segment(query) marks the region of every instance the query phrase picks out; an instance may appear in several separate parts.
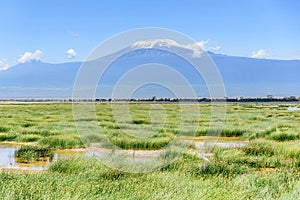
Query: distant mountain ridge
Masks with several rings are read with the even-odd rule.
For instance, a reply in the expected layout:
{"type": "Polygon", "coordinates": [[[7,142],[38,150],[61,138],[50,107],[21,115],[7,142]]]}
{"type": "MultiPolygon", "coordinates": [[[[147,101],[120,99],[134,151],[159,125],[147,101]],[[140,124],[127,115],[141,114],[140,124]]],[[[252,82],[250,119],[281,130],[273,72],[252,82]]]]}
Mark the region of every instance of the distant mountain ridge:
{"type": "MultiPolygon", "coordinates": [[[[300,61],[298,60],[281,60],[263,59],[229,56],[207,52],[218,68],[224,82],[227,96],[255,96],[262,97],[270,94],[276,96],[300,96],[300,61]]],[[[76,75],[81,66],[82,62],[74,62],[54,64],[45,63],[38,61],[27,63],[19,64],[8,69],[0,72],[0,98],[70,98],[72,95],[72,91],[76,75]]],[[[170,54],[154,48],[156,46],[146,46],[149,44],[141,44],[146,48],[140,49],[131,52],[123,56],[113,63],[103,79],[102,84],[106,84],[110,87],[128,70],[134,66],[145,63],[154,62],[165,64],[173,67],[185,76],[190,78],[191,83],[196,85],[201,91],[205,86],[203,80],[195,75],[186,62],[177,58],[170,54]]],[[[193,50],[174,45],[167,48],[174,48],[171,50],[192,55],[193,50]]],[[[197,93],[199,97],[206,97],[210,95],[206,92],[197,93]]],[[[97,97],[105,97],[105,92],[99,91],[97,97]]],[[[158,92],[158,96],[166,97],[168,94],[158,92]]],[[[109,59],[109,55],[108,57],[99,59],[109,59]]],[[[145,97],[148,97],[145,92],[145,97]]]]}

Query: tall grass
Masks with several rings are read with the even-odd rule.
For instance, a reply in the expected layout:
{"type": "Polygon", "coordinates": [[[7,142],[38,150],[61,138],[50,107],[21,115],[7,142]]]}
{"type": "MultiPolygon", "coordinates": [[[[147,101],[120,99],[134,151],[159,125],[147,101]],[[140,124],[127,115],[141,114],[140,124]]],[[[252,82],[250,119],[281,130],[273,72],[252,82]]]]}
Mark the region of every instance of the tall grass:
{"type": "Polygon", "coordinates": [[[275,152],[271,145],[267,143],[261,142],[253,142],[243,148],[243,151],[248,155],[261,156],[259,155],[268,156],[272,156],[276,153],[275,152]]]}
{"type": "Polygon", "coordinates": [[[281,133],[279,134],[273,135],[269,138],[276,141],[286,141],[295,140],[299,139],[299,135],[285,133],[281,133]]]}
{"type": "Polygon", "coordinates": [[[48,136],[50,137],[40,138],[42,139],[38,140],[38,144],[42,146],[51,147],[60,149],[71,148],[77,148],[84,147],[83,143],[81,141],[78,137],[60,136],[48,136]]]}
{"type": "Polygon", "coordinates": [[[297,199],[299,190],[298,185],[299,185],[300,175],[295,171],[261,171],[245,170],[244,168],[226,164],[226,162],[221,163],[211,163],[203,167],[203,163],[199,158],[189,155],[183,155],[171,165],[153,173],[147,174],[130,174],[117,171],[106,167],[93,158],[73,158],[59,161],[51,166],[49,170],[41,173],[24,172],[4,171],[0,171],[0,191],[1,195],[0,199],[110,199],[206,199],[276,199],[280,198],[287,199],[297,199]]]}
{"type": "MultiPolygon", "coordinates": [[[[148,174],[130,174],[110,169],[91,157],[60,160],[52,165],[49,170],[42,172],[0,170],[0,199],[280,199],[299,199],[300,189],[300,176],[299,172],[300,162],[300,142],[299,137],[300,129],[299,125],[300,115],[299,111],[290,112],[286,110],[287,105],[266,105],[242,104],[240,105],[228,105],[226,119],[223,129],[214,131],[210,124],[210,105],[199,105],[200,111],[200,118],[193,118],[190,123],[200,123],[197,130],[184,129],[184,134],[194,136],[207,135],[212,128],[212,134],[231,137],[236,136],[245,139],[253,138],[253,141],[245,143],[246,147],[224,149],[216,148],[209,150],[212,155],[208,155],[210,162],[206,162],[197,155],[183,154],[173,163],[155,172],[148,174]]],[[[37,142],[38,147],[22,147],[16,154],[28,162],[45,157],[51,156],[49,149],[83,147],[81,141],[76,132],[72,117],[71,104],[47,103],[40,104],[2,104],[0,108],[0,141],[8,141],[37,142]]],[[[167,114],[166,122],[161,130],[156,127],[150,128],[158,133],[146,139],[128,136],[125,131],[150,126],[149,109],[151,105],[141,104],[129,104],[133,119],[117,124],[111,112],[110,104],[96,104],[96,110],[99,127],[104,130],[104,134],[86,134],[84,140],[89,143],[98,142],[106,137],[123,149],[158,149],[169,143],[175,135],[180,134],[180,110],[178,105],[163,105],[167,114]]],[[[161,155],[162,158],[172,158],[179,155],[171,151],[161,155]]],[[[93,119],[83,119],[87,121],[93,119]]]]}
{"type": "Polygon", "coordinates": [[[4,126],[0,126],[0,132],[7,132],[11,129],[8,127],[4,126]]]}
{"type": "Polygon", "coordinates": [[[199,130],[193,135],[198,136],[207,136],[205,135],[214,136],[231,137],[237,137],[241,136],[247,132],[246,130],[238,129],[234,128],[236,129],[230,129],[216,130],[212,129],[204,130],[199,130]]]}
{"type": "MultiPolygon", "coordinates": [[[[282,141],[294,141],[299,140],[300,127],[297,125],[300,118],[299,111],[290,112],[286,110],[287,105],[256,105],[252,104],[228,105],[227,108],[226,118],[222,130],[214,130],[214,127],[210,127],[210,117],[211,105],[199,105],[200,117],[195,116],[191,116],[188,123],[199,124],[196,130],[187,128],[183,130],[180,127],[181,120],[188,120],[186,119],[181,119],[180,106],[173,104],[161,104],[166,114],[166,121],[161,129],[156,126],[152,126],[149,114],[150,104],[129,104],[129,108],[131,120],[126,120],[116,123],[112,111],[110,104],[95,104],[98,123],[100,124],[99,128],[103,129],[107,137],[122,148],[152,149],[161,148],[177,134],[196,136],[212,135],[230,137],[239,137],[246,139],[264,138],[269,140],[282,141]],[[115,133],[122,132],[126,135],[126,130],[138,129],[150,129],[158,134],[149,139],[149,142],[134,138],[126,137],[123,134],[116,136],[115,133]],[[164,136],[162,133],[168,133],[164,136]]],[[[0,111],[0,141],[33,142],[43,145],[47,145],[56,148],[70,148],[83,147],[77,134],[75,125],[73,121],[71,104],[55,103],[42,103],[40,104],[2,104],[0,111]]],[[[88,121],[94,119],[83,119],[88,121]]],[[[96,136],[102,138],[103,135],[96,136]]]]}
{"type": "Polygon", "coordinates": [[[48,157],[51,161],[52,160],[54,155],[51,150],[52,149],[41,147],[36,146],[32,146],[26,145],[28,146],[23,146],[17,150],[16,149],[15,156],[17,159],[18,157],[18,162],[25,163],[29,163],[35,161],[46,161],[48,157]]]}

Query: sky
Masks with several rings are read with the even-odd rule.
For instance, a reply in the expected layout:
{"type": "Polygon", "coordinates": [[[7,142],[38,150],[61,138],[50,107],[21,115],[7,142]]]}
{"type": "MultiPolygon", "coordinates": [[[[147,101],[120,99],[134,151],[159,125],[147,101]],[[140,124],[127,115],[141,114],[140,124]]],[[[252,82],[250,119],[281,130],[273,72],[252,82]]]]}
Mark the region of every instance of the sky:
{"type": "Polygon", "coordinates": [[[136,28],[151,27],[158,27],[172,29],[183,33],[200,42],[206,42],[207,48],[218,53],[229,55],[260,58],[285,59],[300,59],[300,1],[296,0],[188,0],[108,0],[88,0],[84,1],[56,0],[47,1],[31,0],[0,0],[0,69],[6,69],[14,65],[32,60],[40,60],[44,62],[57,63],[85,60],[93,49],[106,39],[121,32],[136,28]]]}

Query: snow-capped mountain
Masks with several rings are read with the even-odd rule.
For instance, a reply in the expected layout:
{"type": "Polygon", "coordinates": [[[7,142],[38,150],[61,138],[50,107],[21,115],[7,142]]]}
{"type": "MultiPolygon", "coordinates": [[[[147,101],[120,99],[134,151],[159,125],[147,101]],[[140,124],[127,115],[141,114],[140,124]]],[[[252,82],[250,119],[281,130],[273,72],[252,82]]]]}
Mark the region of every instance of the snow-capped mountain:
{"type": "MultiPolygon", "coordinates": [[[[300,73],[300,60],[283,60],[259,59],[230,56],[206,52],[216,64],[224,82],[227,96],[265,96],[269,94],[276,96],[300,96],[300,80],[298,76],[300,73]]],[[[123,50],[112,55],[93,61],[95,65],[101,65],[101,61],[120,55],[118,59],[112,62],[99,82],[103,87],[99,87],[96,95],[100,97],[108,97],[113,87],[123,75],[129,71],[134,67],[149,63],[159,63],[173,68],[185,77],[194,87],[198,96],[209,96],[207,89],[202,78],[187,61],[175,55],[171,52],[178,52],[189,56],[193,59],[196,59],[204,53],[204,43],[198,43],[181,45],[172,40],[164,39],[158,40],[140,41],[135,43],[130,47],[130,51],[123,55],[123,50]],[[167,49],[172,50],[170,53],[167,49]]],[[[72,91],[76,75],[82,63],[78,62],[51,64],[37,61],[29,63],[19,64],[6,70],[0,71],[0,98],[43,98],[58,98],[56,97],[69,98],[72,96],[72,91]]],[[[147,89],[142,91],[139,96],[167,96],[171,94],[165,91],[161,91],[157,88],[147,89]]],[[[151,76],[161,72],[157,71],[146,75],[151,76]]],[[[166,74],[166,78],[171,78],[166,74]]],[[[127,84],[136,84],[133,82],[127,84]]]]}

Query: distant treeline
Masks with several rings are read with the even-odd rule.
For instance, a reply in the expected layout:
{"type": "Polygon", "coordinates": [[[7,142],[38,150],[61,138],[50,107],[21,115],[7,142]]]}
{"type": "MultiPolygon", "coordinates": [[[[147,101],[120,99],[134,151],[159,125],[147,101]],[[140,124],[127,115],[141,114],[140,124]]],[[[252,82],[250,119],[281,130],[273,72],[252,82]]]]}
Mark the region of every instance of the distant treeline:
{"type": "Polygon", "coordinates": [[[248,98],[243,97],[235,98],[228,98],[230,97],[213,99],[211,98],[159,98],[155,97],[149,98],[142,98],[120,99],[103,98],[87,99],[53,99],[55,98],[39,99],[0,99],[0,101],[11,102],[163,102],[161,103],[166,102],[164,103],[171,102],[169,103],[176,102],[194,102],[192,103],[201,102],[299,102],[300,97],[293,96],[276,98],[271,96],[267,96],[269,97],[257,98],[250,97],[248,98]]]}

